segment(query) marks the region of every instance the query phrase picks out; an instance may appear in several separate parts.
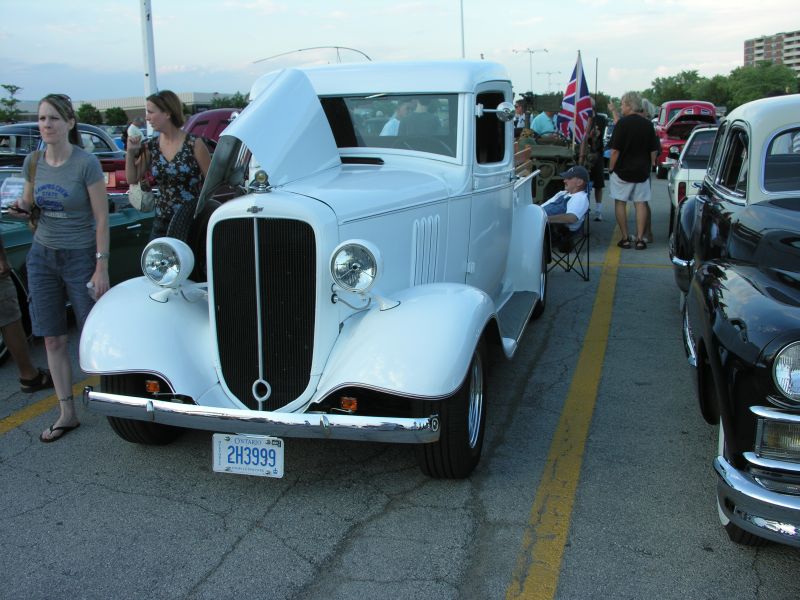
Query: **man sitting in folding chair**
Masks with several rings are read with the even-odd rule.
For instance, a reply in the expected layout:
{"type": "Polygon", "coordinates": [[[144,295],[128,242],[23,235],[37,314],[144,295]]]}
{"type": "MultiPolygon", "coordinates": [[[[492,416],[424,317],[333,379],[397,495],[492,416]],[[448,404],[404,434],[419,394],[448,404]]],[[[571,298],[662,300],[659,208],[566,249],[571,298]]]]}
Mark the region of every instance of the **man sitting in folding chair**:
{"type": "Polygon", "coordinates": [[[588,261],[588,221],[586,217],[589,207],[589,201],[586,189],[589,182],[589,172],[582,166],[576,165],[561,174],[566,188],[541,205],[546,213],[550,224],[551,244],[554,264],[547,270],[550,270],[557,265],[567,271],[574,270],[585,280],[589,280],[588,261]],[[584,264],[582,254],[584,250],[586,255],[584,264]]]}

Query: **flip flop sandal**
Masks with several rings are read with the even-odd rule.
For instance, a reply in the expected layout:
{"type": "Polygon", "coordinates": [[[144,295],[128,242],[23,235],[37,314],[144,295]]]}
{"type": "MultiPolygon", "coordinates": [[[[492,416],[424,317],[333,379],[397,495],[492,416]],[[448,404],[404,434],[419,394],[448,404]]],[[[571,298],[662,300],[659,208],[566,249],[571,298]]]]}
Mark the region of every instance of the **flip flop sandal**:
{"type": "Polygon", "coordinates": [[[631,247],[631,242],[627,239],[621,239],[617,244],[618,247],[625,249],[630,249],[631,247]]]}
{"type": "Polygon", "coordinates": [[[21,385],[20,390],[24,393],[33,393],[37,391],[53,387],[53,381],[49,371],[39,368],[37,376],[31,379],[19,379],[21,385]]]}
{"type": "Polygon", "coordinates": [[[51,435],[57,432],[61,432],[57,436],[53,437],[45,438],[44,433],[40,434],[40,441],[44,443],[50,443],[59,440],[65,436],[70,432],[76,429],[81,425],[79,423],[73,426],[64,426],[56,427],[52,426],[47,430],[51,435]]]}
{"type": "Polygon", "coordinates": [[[643,240],[637,240],[635,244],[635,250],[643,250],[647,248],[647,243],[643,240]]]}

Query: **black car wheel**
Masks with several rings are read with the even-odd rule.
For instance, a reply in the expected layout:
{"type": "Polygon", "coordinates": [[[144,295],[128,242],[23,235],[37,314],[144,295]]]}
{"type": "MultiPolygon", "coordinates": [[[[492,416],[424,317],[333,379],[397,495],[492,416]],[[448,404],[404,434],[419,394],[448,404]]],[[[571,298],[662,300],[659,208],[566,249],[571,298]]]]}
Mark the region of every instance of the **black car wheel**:
{"type": "Polygon", "coordinates": [[[416,447],[418,464],[423,472],[430,477],[452,479],[465,478],[473,471],[480,459],[484,435],[486,415],[485,377],[483,352],[480,345],[475,351],[464,382],[456,393],[448,399],[435,402],[422,402],[423,415],[439,414],[440,438],[436,443],[422,444],[416,447]]]}
{"type": "MultiPolygon", "coordinates": [[[[151,422],[108,416],[108,421],[115,433],[124,440],[133,443],[145,445],[165,445],[174,441],[183,433],[183,429],[151,422]]],[[[144,395],[139,384],[140,377],[132,375],[101,376],[101,389],[105,392],[126,395],[134,395],[139,396],[144,395]]]]}

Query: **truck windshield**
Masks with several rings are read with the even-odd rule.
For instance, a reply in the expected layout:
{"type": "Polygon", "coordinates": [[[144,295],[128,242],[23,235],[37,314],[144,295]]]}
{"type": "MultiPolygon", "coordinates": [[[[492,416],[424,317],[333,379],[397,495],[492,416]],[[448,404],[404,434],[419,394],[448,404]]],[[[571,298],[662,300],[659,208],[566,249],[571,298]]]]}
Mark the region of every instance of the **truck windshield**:
{"type": "Polygon", "coordinates": [[[458,98],[456,94],[396,95],[378,94],[367,96],[339,97],[326,97],[320,99],[339,148],[355,147],[388,148],[416,151],[455,157],[457,149],[457,136],[458,98]]]}

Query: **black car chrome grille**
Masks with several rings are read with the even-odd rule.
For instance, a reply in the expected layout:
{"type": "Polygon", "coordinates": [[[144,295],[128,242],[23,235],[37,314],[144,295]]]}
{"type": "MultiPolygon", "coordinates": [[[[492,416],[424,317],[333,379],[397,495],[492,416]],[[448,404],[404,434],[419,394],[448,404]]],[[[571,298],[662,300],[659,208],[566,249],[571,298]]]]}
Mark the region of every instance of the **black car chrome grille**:
{"type": "Polygon", "coordinates": [[[216,337],[224,381],[237,398],[253,410],[260,408],[253,394],[254,383],[262,378],[271,386],[271,394],[263,405],[263,410],[274,410],[287,404],[299,396],[308,385],[312,360],[316,288],[316,256],[314,231],[307,223],[288,219],[251,218],[220,221],[214,228],[212,235],[213,288],[216,320],[216,337]]]}

